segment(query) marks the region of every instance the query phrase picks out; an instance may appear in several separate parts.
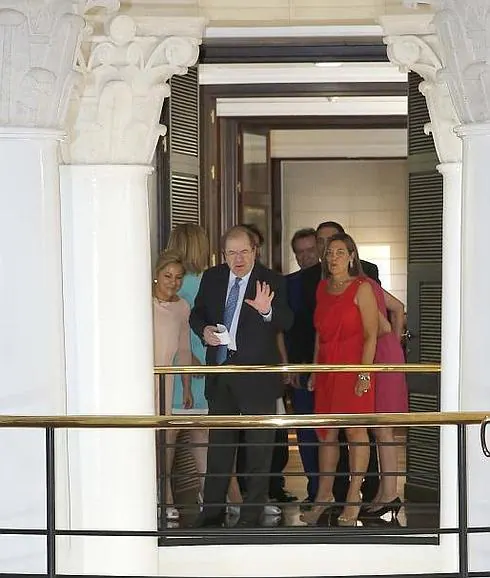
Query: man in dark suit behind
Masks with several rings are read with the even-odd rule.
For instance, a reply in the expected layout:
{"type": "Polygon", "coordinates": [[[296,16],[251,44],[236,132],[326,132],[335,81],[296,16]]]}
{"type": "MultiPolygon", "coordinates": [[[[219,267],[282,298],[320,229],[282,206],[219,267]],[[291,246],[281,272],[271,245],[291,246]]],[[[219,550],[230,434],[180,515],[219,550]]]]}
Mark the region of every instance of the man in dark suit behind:
{"type": "MultiPolygon", "coordinates": [[[[292,327],[284,336],[287,358],[286,363],[295,364],[311,363],[313,358],[311,348],[305,340],[305,333],[311,333],[313,322],[310,312],[305,306],[305,301],[303,293],[303,273],[318,263],[318,254],[315,228],[305,228],[295,232],[291,240],[291,246],[297,262],[300,269],[286,276],[286,281],[289,305],[294,313],[294,322],[292,327]]],[[[307,428],[298,428],[296,432],[298,447],[304,471],[308,479],[306,503],[313,503],[316,497],[318,489],[318,477],[319,467],[317,439],[316,430],[307,428]]],[[[314,414],[314,393],[307,388],[309,374],[290,374],[289,379],[292,408],[296,414],[314,414]]]]}
{"type": "MultiPolygon", "coordinates": [[[[280,364],[280,357],[277,344],[277,332],[288,330],[293,320],[293,315],[287,304],[284,278],[256,261],[254,238],[246,228],[238,226],[229,230],[224,236],[223,247],[226,263],[209,269],[204,273],[190,318],[190,326],[208,344],[206,362],[210,365],[280,364]],[[217,334],[217,324],[226,325],[230,336],[230,344],[223,346],[217,334]]],[[[205,394],[208,402],[210,415],[233,415],[276,414],[276,399],[283,395],[283,383],[280,374],[254,373],[224,373],[206,376],[205,394]]],[[[207,469],[203,500],[203,511],[197,522],[197,526],[220,526],[224,520],[226,494],[235,458],[238,430],[210,430],[207,469]]],[[[247,453],[245,474],[265,474],[270,472],[272,447],[264,445],[274,443],[274,430],[246,430],[247,453]]],[[[269,479],[266,475],[249,476],[247,483],[247,494],[238,526],[249,527],[258,525],[263,506],[252,506],[267,503],[269,479]]]]}
{"type": "MultiPolygon", "coordinates": [[[[317,287],[322,277],[322,265],[320,261],[315,265],[302,271],[304,307],[303,312],[303,317],[301,321],[302,333],[299,340],[302,350],[311,352],[311,357],[309,361],[304,361],[311,363],[313,359],[315,340],[315,331],[313,323],[313,317],[316,305],[316,293],[317,287]]],[[[363,501],[371,501],[377,493],[379,483],[376,447],[372,444],[367,475],[362,487],[363,501]]],[[[345,501],[349,479],[348,475],[341,475],[342,472],[349,472],[348,452],[346,445],[341,445],[340,457],[337,469],[338,474],[334,484],[334,495],[337,502],[345,501]]],[[[326,221],[317,226],[316,233],[318,253],[322,257],[326,241],[335,234],[345,232],[343,227],[338,223],[331,221],[326,221]]],[[[378,267],[372,263],[361,260],[362,269],[367,276],[380,284],[378,267]]],[[[339,440],[342,444],[346,443],[345,437],[341,431],[339,440]]],[[[370,440],[375,441],[371,433],[370,440]]]]}

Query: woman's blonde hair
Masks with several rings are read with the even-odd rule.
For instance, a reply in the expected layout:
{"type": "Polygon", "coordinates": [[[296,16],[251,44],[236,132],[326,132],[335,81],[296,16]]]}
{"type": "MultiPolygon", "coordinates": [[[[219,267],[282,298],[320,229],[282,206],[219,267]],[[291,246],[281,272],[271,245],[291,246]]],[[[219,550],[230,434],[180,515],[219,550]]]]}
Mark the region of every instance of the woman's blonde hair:
{"type": "Polygon", "coordinates": [[[154,282],[153,287],[155,288],[158,278],[159,273],[163,270],[169,265],[176,264],[181,266],[185,275],[186,271],[186,267],[182,255],[178,251],[170,250],[166,250],[160,254],[154,272],[154,282]]]}
{"type": "Polygon", "coordinates": [[[192,223],[185,223],[176,226],[172,231],[167,245],[167,249],[177,251],[181,254],[185,265],[186,271],[196,274],[200,274],[208,267],[209,261],[209,241],[205,230],[199,225],[192,223]]]}

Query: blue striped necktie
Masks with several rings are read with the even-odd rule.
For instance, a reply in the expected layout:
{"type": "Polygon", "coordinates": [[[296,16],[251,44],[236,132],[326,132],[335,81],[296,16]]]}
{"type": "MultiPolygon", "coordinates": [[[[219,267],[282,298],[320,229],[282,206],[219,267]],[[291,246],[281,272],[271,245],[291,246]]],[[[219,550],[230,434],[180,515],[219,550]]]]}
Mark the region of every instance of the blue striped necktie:
{"type": "MultiPolygon", "coordinates": [[[[225,325],[228,331],[230,331],[232,322],[238,301],[240,284],[242,279],[237,277],[229,293],[225,306],[223,320],[223,325],[225,325]]],[[[228,345],[219,345],[217,353],[217,364],[221,364],[225,362],[227,358],[228,345]]]]}

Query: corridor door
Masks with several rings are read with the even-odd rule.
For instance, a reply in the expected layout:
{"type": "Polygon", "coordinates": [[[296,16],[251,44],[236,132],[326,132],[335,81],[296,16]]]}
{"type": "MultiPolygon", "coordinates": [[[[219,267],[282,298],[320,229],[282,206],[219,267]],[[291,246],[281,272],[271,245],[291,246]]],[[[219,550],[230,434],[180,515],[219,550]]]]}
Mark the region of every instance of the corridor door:
{"type": "MultiPolygon", "coordinates": [[[[430,120],[424,96],[418,91],[422,77],[410,72],[408,99],[408,229],[407,356],[408,363],[439,363],[441,358],[442,243],[443,181],[436,167],[438,160],[432,137],[424,133],[424,127],[430,120]]],[[[439,428],[411,428],[408,434],[407,463],[407,474],[405,498],[414,505],[408,508],[410,526],[437,527],[439,520],[439,493],[440,475],[439,452],[439,428]],[[423,503],[424,507],[416,507],[417,503],[423,503]]],[[[438,411],[440,407],[440,379],[438,374],[408,374],[410,412],[427,412],[438,411]]]]}
{"type": "Polygon", "coordinates": [[[268,131],[257,128],[249,128],[240,125],[238,133],[238,180],[237,184],[238,214],[240,223],[253,224],[260,230],[264,237],[264,244],[261,250],[261,260],[266,266],[270,266],[272,261],[271,244],[272,237],[271,186],[270,136],[268,131]]]}

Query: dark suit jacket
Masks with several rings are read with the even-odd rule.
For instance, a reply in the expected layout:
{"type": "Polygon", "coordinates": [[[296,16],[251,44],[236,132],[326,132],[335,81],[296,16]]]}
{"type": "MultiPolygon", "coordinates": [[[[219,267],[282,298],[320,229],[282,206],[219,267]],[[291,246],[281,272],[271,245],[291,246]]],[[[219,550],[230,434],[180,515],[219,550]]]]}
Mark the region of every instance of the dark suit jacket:
{"type": "MultiPolygon", "coordinates": [[[[303,357],[302,361],[305,363],[312,363],[314,352],[315,332],[313,318],[316,305],[316,295],[317,287],[321,279],[321,262],[301,272],[304,306],[300,313],[299,328],[290,339],[293,343],[297,343],[303,357]]],[[[375,264],[361,260],[361,265],[365,274],[366,275],[381,285],[378,268],[375,264]]]]}
{"type": "MultiPolygon", "coordinates": [[[[250,276],[239,316],[236,338],[237,351],[225,363],[237,365],[258,364],[279,364],[281,361],[277,344],[277,332],[287,331],[292,324],[293,314],[287,303],[284,277],[256,262],[250,276]],[[272,304],[272,320],[268,322],[254,309],[245,303],[245,299],[255,299],[257,281],[268,283],[275,295],[272,304]]],[[[221,264],[206,271],[203,275],[190,317],[190,325],[194,332],[202,338],[205,326],[223,323],[223,318],[230,271],[226,264],[221,264]]],[[[275,399],[284,393],[281,374],[252,373],[248,374],[228,374],[226,381],[236,387],[237,395],[258,396],[262,399],[275,399]]],[[[208,401],[217,390],[216,384],[219,374],[206,376],[206,394],[208,401]]],[[[207,365],[216,365],[217,347],[207,347],[206,361],[207,365]]]]}
{"type": "Polygon", "coordinates": [[[293,311],[294,315],[294,321],[292,326],[289,331],[285,333],[285,343],[288,355],[288,359],[289,363],[310,363],[312,359],[311,348],[311,336],[312,324],[310,313],[305,303],[303,281],[303,272],[301,270],[286,276],[286,282],[288,301],[290,307],[293,311]]]}

